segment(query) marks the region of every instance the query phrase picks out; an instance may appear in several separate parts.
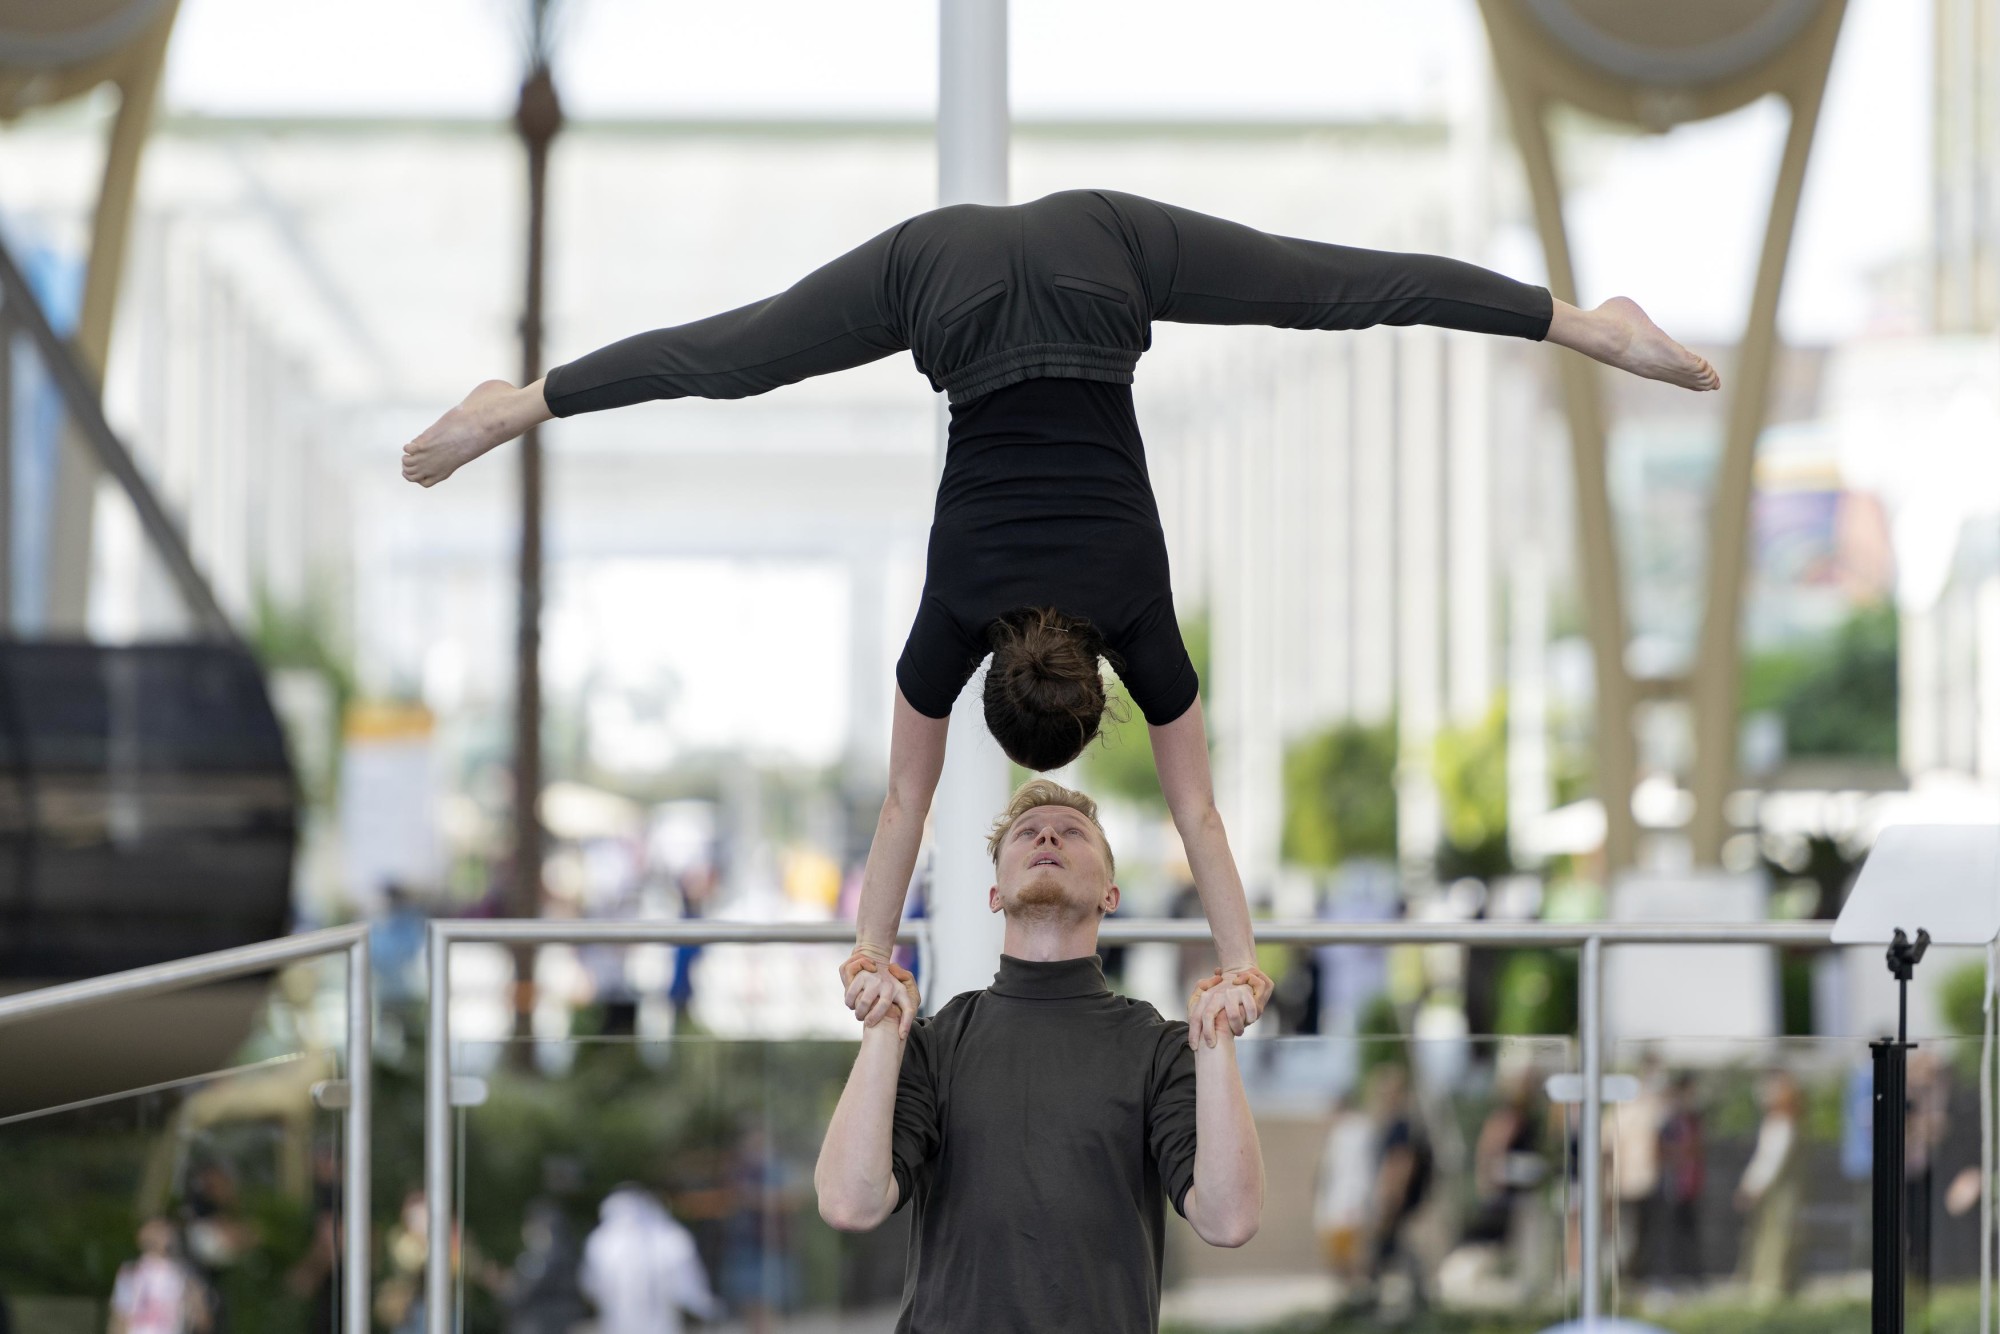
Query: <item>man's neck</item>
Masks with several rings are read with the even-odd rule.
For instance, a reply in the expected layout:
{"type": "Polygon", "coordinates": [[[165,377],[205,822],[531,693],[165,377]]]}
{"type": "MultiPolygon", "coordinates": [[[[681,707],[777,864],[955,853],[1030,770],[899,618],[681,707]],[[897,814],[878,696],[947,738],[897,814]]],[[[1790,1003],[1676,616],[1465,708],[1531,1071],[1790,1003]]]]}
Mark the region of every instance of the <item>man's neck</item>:
{"type": "Polygon", "coordinates": [[[1085,957],[1096,954],[1100,918],[1094,914],[1082,920],[1028,919],[1011,916],[1006,920],[1002,950],[1006,955],[1031,962],[1052,962],[1085,957]]]}

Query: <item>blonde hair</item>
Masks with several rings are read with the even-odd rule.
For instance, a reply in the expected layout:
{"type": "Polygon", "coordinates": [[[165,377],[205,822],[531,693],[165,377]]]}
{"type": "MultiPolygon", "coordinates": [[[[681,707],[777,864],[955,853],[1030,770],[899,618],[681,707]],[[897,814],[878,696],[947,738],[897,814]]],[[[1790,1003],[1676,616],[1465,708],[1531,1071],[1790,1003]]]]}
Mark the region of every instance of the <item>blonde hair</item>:
{"type": "Polygon", "coordinates": [[[1002,843],[1016,822],[1029,811],[1038,807],[1053,806],[1075,810],[1089,820],[1103,841],[1103,849],[1108,872],[1115,877],[1115,859],[1097,814],[1097,805],[1091,797],[1045,778],[1036,778],[1024,783],[1015,790],[1006,809],[994,822],[988,838],[988,853],[997,867],[1002,843]]]}

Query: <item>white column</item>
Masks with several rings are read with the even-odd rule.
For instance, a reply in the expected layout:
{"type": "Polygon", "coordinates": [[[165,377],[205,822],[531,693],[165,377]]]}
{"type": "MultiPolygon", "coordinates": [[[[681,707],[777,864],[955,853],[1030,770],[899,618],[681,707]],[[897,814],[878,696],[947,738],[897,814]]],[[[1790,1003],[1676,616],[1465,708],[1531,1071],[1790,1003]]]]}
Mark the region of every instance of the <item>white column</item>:
{"type": "Polygon", "coordinates": [[[1443,825],[1433,771],[1433,750],[1441,718],[1442,512],[1441,464],[1443,340],[1435,331],[1420,329],[1400,334],[1400,409],[1397,433],[1399,560],[1397,712],[1399,737],[1398,794],[1398,838],[1400,859],[1407,874],[1428,876],[1443,825]]]}
{"type": "Polygon", "coordinates": [[[1976,706],[1976,774],[1989,782],[2000,778],[2000,576],[1989,576],[1978,585],[1975,597],[1975,637],[1974,669],[1976,706]]]}
{"type": "Polygon", "coordinates": [[[1937,740],[1940,729],[1941,674],[1938,662],[1936,609],[1903,609],[1899,619],[1899,658],[1898,679],[1899,703],[1899,762],[1905,773],[1915,777],[1939,766],[1940,758],[1937,740]]]}
{"type": "Polygon", "coordinates": [[[885,611],[890,577],[884,554],[864,549],[850,552],[846,562],[849,587],[849,734],[846,746],[846,778],[852,789],[879,788],[886,780],[891,694],[886,684],[893,678],[894,660],[886,650],[887,634],[885,611]]]}
{"type": "Polygon", "coordinates": [[[1353,437],[1351,586],[1353,603],[1352,712],[1356,721],[1369,725],[1386,721],[1395,706],[1396,614],[1399,585],[1396,544],[1395,344],[1389,332],[1371,332],[1356,336],[1351,383],[1355,404],[1353,437]]]}
{"type": "MultiPolygon", "coordinates": [[[[1496,583],[1491,517],[1492,379],[1494,339],[1465,333],[1447,334],[1448,394],[1446,501],[1450,511],[1447,533],[1446,699],[1450,722],[1461,726],[1480,721],[1490,705],[1495,684],[1493,606],[1496,583]]],[[[1491,231],[1493,132],[1492,63],[1485,39],[1467,25],[1451,54],[1454,71],[1449,140],[1454,185],[1450,210],[1452,254],[1473,262],[1485,262],[1491,231]]]]}
{"type": "Polygon", "coordinates": [[[1449,462],[1445,480],[1446,503],[1449,507],[1446,658],[1448,713],[1453,725],[1466,726],[1482,719],[1491,705],[1495,681],[1492,613],[1494,589],[1490,462],[1492,350],[1489,339],[1469,334],[1447,335],[1447,357],[1450,370],[1449,423],[1446,445],[1449,462]]]}
{"type": "MultiPolygon", "coordinates": [[[[988,911],[987,892],[994,878],[984,848],[987,826],[1006,804],[1010,779],[1007,761],[985,727],[980,701],[983,668],[962,693],[953,712],[944,769],[932,810],[932,883],[929,907],[933,975],[925,980],[926,1003],[934,1009],[956,994],[988,985],[996,968],[1002,936],[1000,918],[988,911]]],[[[1008,10],[1006,0],[940,0],[940,73],[937,130],[940,203],[1005,204],[1009,193],[1008,10]]],[[[939,464],[942,468],[948,412],[941,403],[939,464]]]]}
{"type": "Polygon", "coordinates": [[[1351,500],[1352,438],[1352,340],[1326,340],[1316,352],[1315,373],[1311,380],[1311,455],[1308,462],[1313,510],[1318,517],[1312,525],[1314,579],[1309,602],[1297,611],[1306,619],[1314,677],[1311,724],[1315,729],[1351,716],[1353,710],[1352,667],[1356,634],[1351,553],[1354,534],[1351,500]]]}
{"type": "Polygon", "coordinates": [[[1508,675],[1509,687],[1507,766],[1509,836],[1516,862],[1529,864],[1527,834],[1552,803],[1547,725],[1546,654],[1548,631],[1547,577],[1540,542],[1530,538],[1515,553],[1510,574],[1508,675]]]}

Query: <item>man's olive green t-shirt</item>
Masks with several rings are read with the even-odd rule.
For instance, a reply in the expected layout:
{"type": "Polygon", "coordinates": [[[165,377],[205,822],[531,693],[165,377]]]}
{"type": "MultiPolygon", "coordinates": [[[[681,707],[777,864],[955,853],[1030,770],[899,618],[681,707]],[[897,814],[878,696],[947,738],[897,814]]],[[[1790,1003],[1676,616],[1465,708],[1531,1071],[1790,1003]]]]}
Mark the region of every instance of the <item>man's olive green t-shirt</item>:
{"type": "Polygon", "coordinates": [[[1150,1005],[1111,993],[1096,957],[1041,963],[1004,956],[992,987],[954,997],[937,1015],[914,1025],[901,1065],[893,1137],[893,1168],[899,1204],[914,1203],[900,1334],[1150,1334],[1158,1327],[1165,1199],[1180,1211],[1193,1177],[1196,1137],[1195,1071],[1185,1023],[1168,1023],[1150,1005]]]}

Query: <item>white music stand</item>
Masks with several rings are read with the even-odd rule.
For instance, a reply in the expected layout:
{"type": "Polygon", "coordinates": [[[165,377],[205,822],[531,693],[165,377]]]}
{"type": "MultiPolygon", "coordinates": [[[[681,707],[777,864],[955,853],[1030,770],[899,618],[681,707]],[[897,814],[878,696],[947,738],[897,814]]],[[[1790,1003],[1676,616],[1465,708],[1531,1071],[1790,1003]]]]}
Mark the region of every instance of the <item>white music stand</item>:
{"type": "MultiPolygon", "coordinates": [[[[1873,1042],[1873,1139],[1872,1334],[1905,1334],[1906,1215],[1904,1182],[1907,1100],[1907,989],[1913,972],[1930,944],[1988,945],[2000,936],[2000,825],[1906,825],[1882,830],[1841,910],[1830,938],[1836,944],[1886,944],[1888,967],[1899,989],[1897,1036],[1873,1042]]],[[[1988,1228],[1982,1226],[1982,1251],[1987,1245],[1988,1228]]]]}

